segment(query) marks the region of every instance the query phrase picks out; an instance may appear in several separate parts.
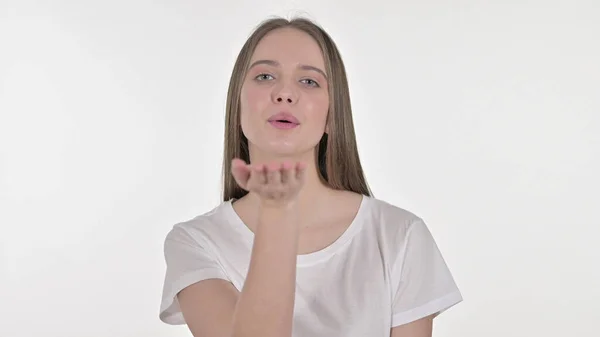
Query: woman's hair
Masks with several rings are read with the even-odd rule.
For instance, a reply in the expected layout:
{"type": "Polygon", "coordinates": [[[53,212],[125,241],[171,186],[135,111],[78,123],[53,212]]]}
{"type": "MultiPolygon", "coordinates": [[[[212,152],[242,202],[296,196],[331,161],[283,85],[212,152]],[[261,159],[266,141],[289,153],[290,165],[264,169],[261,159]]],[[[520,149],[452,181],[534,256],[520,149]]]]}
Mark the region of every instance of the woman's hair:
{"type": "Polygon", "coordinates": [[[320,26],[306,18],[295,18],[291,20],[277,17],[265,20],[257,26],[243,46],[237,58],[231,76],[227,95],[222,179],[223,187],[222,196],[224,201],[228,201],[233,198],[238,199],[247,194],[236,182],[231,173],[231,163],[234,158],[239,158],[249,163],[249,152],[248,141],[242,131],[240,119],[240,96],[242,87],[251,58],[257,45],[264,36],[275,29],[284,28],[295,28],[310,35],[318,44],[323,54],[328,81],[329,99],[329,109],[327,119],[329,131],[324,134],[319,143],[316,153],[316,161],[320,178],[325,184],[334,189],[351,191],[368,196],[372,194],[364,176],[357,148],[347,79],[344,64],[337,48],[330,36],[320,26]]]}

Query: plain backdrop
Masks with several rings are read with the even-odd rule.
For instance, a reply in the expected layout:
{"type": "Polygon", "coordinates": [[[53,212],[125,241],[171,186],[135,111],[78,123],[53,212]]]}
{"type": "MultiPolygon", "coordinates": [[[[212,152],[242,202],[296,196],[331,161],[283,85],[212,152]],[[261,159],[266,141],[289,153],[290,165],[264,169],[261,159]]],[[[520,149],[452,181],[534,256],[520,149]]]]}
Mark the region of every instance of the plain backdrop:
{"type": "Polygon", "coordinates": [[[600,183],[600,7],[599,1],[438,1],[182,1],[1,1],[0,6],[0,222],[1,266],[0,337],[118,337],[191,336],[185,326],[169,326],[158,321],[158,312],[164,274],[163,238],[173,225],[210,210],[220,202],[221,161],[226,90],[234,61],[245,39],[260,21],[272,15],[310,17],[330,32],[340,49],[348,71],[360,155],[374,195],[425,218],[462,292],[465,300],[436,319],[434,337],[600,336],[600,328],[595,322],[600,311],[599,197],[600,183]]]}

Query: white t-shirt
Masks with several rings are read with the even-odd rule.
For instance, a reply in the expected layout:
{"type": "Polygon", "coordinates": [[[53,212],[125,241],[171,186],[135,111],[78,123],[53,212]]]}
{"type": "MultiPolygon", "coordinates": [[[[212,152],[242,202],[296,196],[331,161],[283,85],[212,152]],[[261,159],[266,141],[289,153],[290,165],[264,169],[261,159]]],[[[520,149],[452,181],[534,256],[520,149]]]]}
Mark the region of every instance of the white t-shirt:
{"type": "MultiPolygon", "coordinates": [[[[319,251],[297,257],[297,274],[293,329],[293,337],[389,337],[391,328],[433,314],[437,314],[462,301],[462,296],[431,234],[423,220],[410,212],[373,197],[364,196],[356,217],[347,229],[334,243],[319,251]]],[[[185,324],[177,299],[176,294],[187,286],[204,279],[217,278],[229,281],[241,292],[248,269],[254,233],[242,222],[229,201],[222,203],[210,211],[185,222],[175,224],[166,237],[164,250],[167,266],[159,318],[167,324],[185,324]]]]}

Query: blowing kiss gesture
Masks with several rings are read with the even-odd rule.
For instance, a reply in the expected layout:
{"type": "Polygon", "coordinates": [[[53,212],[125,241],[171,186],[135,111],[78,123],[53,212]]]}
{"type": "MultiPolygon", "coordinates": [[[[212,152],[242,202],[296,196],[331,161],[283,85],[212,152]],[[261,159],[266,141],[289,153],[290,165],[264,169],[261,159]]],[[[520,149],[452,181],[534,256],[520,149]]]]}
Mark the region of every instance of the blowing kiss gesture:
{"type": "Polygon", "coordinates": [[[237,158],[232,160],[232,175],[241,188],[249,192],[257,194],[261,201],[263,206],[270,207],[285,207],[294,203],[305,180],[305,174],[306,164],[302,163],[294,163],[286,162],[282,163],[250,165],[246,163],[242,160],[237,158]]]}

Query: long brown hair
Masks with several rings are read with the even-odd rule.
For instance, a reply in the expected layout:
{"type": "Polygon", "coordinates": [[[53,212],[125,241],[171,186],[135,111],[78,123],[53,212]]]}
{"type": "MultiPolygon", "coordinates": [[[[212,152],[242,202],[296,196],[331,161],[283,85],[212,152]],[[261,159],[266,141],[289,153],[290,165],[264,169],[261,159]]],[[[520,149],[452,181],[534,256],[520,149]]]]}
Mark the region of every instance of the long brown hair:
{"type": "Polygon", "coordinates": [[[289,20],[277,17],[265,20],[257,26],[243,46],[237,58],[231,76],[227,95],[222,180],[223,188],[222,197],[225,202],[233,198],[238,199],[248,193],[237,185],[231,173],[231,161],[235,158],[239,158],[248,163],[249,157],[248,140],[243,134],[240,122],[240,95],[243,83],[252,56],[257,45],[266,34],[275,29],[288,27],[297,29],[310,35],[319,45],[324,57],[327,76],[329,80],[329,94],[330,100],[328,116],[328,122],[329,132],[324,134],[319,143],[316,153],[316,159],[320,179],[328,186],[334,189],[351,191],[368,196],[372,195],[364,175],[357,148],[347,79],[344,64],[337,48],[330,36],[319,26],[307,18],[296,18],[289,20]]]}

